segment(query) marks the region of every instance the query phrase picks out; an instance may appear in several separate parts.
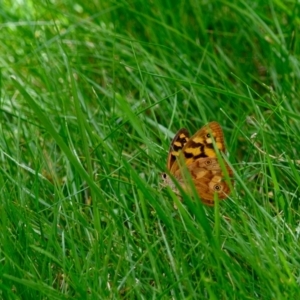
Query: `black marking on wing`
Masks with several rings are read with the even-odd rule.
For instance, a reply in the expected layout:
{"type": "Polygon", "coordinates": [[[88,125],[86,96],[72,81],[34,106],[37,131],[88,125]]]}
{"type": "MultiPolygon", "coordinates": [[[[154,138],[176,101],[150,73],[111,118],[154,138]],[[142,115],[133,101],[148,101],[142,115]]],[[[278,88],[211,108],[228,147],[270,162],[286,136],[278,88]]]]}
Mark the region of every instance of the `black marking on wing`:
{"type": "Polygon", "coordinates": [[[208,157],[208,156],[205,152],[205,145],[201,144],[202,143],[197,143],[193,142],[192,145],[191,149],[193,149],[196,151],[192,151],[188,152],[184,151],[184,155],[186,159],[193,158],[195,159],[208,157]],[[199,149],[199,151],[195,150],[198,149],[199,149]],[[200,154],[195,154],[198,153],[200,154]]]}
{"type": "Polygon", "coordinates": [[[184,155],[186,159],[194,157],[194,155],[195,154],[191,153],[184,152],[184,155]]]}
{"type": "Polygon", "coordinates": [[[177,145],[177,142],[176,143],[175,142],[172,146],[172,149],[176,152],[177,152],[183,148],[183,147],[185,145],[180,142],[178,142],[179,143],[181,144],[177,145]]]}
{"type": "Polygon", "coordinates": [[[192,140],[190,141],[189,142],[189,146],[188,144],[189,148],[199,148],[205,146],[201,143],[198,143],[192,140]]]}
{"type": "Polygon", "coordinates": [[[207,142],[206,147],[210,149],[214,149],[214,147],[213,143],[208,143],[207,142]]]}
{"type": "Polygon", "coordinates": [[[167,165],[167,166],[170,170],[171,168],[179,154],[179,151],[182,150],[188,141],[189,139],[189,134],[187,130],[188,129],[183,128],[179,130],[173,139],[170,147],[168,156],[167,165]]]}
{"type": "MultiPolygon", "coordinates": [[[[181,133],[181,135],[180,133],[175,141],[174,140],[172,146],[171,146],[173,151],[176,153],[177,153],[184,148],[185,144],[187,143],[188,139],[187,135],[185,133],[181,133]]],[[[176,157],[176,154],[172,154],[174,153],[170,154],[175,157],[176,157]]]]}
{"type": "Polygon", "coordinates": [[[199,158],[204,158],[209,157],[204,153],[206,152],[202,152],[198,155],[194,156],[194,158],[195,160],[199,158]]]}

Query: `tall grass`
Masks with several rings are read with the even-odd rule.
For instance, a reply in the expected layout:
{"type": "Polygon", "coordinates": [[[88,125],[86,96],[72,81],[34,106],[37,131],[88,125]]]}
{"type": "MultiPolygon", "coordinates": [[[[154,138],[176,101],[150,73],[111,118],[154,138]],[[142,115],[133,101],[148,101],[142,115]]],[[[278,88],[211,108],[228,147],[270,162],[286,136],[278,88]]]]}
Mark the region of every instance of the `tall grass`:
{"type": "Polygon", "coordinates": [[[1,67],[0,204],[0,294],[3,299],[254,299],[296,299],[299,292],[300,247],[299,242],[299,125],[300,98],[299,79],[299,4],[295,1],[164,1],[101,1],[3,2],[1,9],[1,67]],[[205,207],[187,197],[181,204],[174,194],[160,186],[160,173],[165,170],[167,152],[171,138],[181,126],[193,132],[212,119],[223,126],[230,161],[235,173],[235,189],[230,198],[213,208],[205,207]]]}

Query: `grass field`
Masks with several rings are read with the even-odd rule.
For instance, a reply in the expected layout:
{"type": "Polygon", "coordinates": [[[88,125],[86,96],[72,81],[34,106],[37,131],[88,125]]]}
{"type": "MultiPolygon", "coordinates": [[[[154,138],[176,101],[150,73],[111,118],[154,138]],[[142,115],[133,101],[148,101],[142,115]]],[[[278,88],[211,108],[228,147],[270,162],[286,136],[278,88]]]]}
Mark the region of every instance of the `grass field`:
{"type": "Polygon", "coordinates": [[[0,299],[281,299],[298,299],[300,292],[300,218],[299,214],[300,158],[300,80],[299,1],[200,0],[182,1],[55,1],[3,1],[1,5],[0,82],[1,89],[0,182],[0,299]],[[165,171],[170,140],[179,128],[186,127],[192,133],[208,122],[213,120],[220,123],[224,131],[229,161],[234,171],[235,189],[229,198],[212,208],[186,197],[182,206],[169,189],[162,189],[160,173],[165,171]],[[173,206],[175,200],[179,206],[176,211],[173,206]]]}

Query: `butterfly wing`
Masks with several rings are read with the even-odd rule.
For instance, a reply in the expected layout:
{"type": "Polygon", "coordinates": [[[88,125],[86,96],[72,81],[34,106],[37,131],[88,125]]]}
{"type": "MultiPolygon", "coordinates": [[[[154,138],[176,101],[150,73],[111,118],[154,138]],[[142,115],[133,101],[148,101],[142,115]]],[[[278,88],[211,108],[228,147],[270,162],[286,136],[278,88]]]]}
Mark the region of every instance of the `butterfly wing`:
{"type": "MultiPolygon", "coordinates": [[[[220,125],[216,122],[212,122],[204,126],[188,139],[183,140],[183,135],[187,132],[185,129],[181,132],[182,129],[177,133],[171,145],[168,160],[168,165],[169,169],[181,183],[185,187],[184,179],[182,177],[179,162],[180,159],[176,159],[182,151],[184,163],[190,172],[197,191],[202,201],[208,205],[214,205],[214,194],[217,193],[220,200],[225,199],[230,193],[230,188],[224,179],[225,175],[219,163],[215,147],[221,152],[225,152],[225,146],[223,132],[220,125]]],[[[226,170],[227,176],[231,178],[233,173],[230,167],[224,162],[226,170]]]]}
{"type": "Polygon", "coordinates": [[[183,149],[186,143],[188,142],[189,138],[189,133],[187,129],[183,128],[181,128],[176,134],[171,143],[169,150],[167,161],[167,169],[170,170],[175,162],[176,162],[176,158],[179,156],[179,152],[183,149]]]}
{"type": "MultiPolygon", "coordinates": [[[[230,193],[230,187],[227,183],[224,178],[227,176],[232,179],[233,173],[230,167],[224,162],[225,168],[226,168],[225,175],[219,163],[218,158],[213,158],[208,157],[204,158],[200,158],[195,161],[189,165],[187,167],[190,172],[197,191],[202,201],[207,205],[214,206],[214,194],[216,193],[220,201],[227,198],[230,193]]],[[[231,180],[232,184],[234,182],[231,180]]]]}

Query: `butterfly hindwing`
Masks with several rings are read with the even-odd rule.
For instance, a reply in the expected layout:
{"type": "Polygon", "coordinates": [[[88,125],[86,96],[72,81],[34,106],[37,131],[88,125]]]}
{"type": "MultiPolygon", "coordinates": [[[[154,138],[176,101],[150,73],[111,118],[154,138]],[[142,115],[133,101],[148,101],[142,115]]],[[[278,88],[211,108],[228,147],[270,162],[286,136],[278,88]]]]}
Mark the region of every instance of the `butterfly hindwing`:
{"type": "Polygon", "coordinates": [[[201,199],[205,204],[210,205],[214,205],[214,194],[217,193],[219,200],[223,200],[228,196],[230,192],[230,188],[224,179],[227,175],[230,178],[233,174],[231,168],[225,163],[226,172],[225,170],[226,176],[225,176],[223,171],[219,163],[218,158],[213,158],[207,157],[205,158],[198,159],[189,165],[188,166],[188,170],[189,170],[196,189],[201,199]]]}

